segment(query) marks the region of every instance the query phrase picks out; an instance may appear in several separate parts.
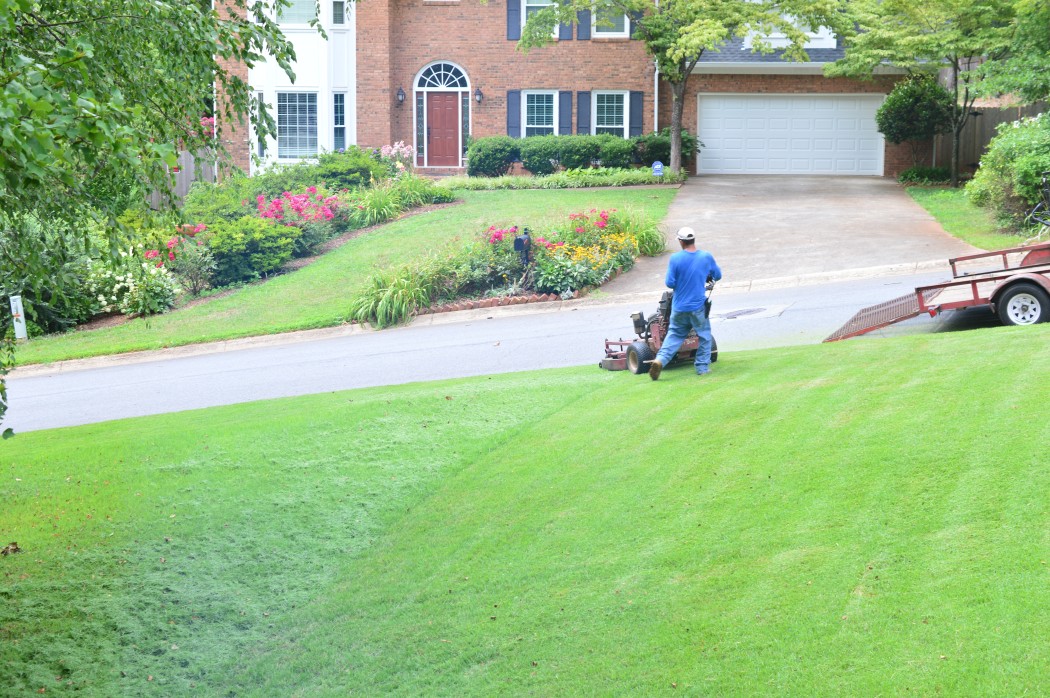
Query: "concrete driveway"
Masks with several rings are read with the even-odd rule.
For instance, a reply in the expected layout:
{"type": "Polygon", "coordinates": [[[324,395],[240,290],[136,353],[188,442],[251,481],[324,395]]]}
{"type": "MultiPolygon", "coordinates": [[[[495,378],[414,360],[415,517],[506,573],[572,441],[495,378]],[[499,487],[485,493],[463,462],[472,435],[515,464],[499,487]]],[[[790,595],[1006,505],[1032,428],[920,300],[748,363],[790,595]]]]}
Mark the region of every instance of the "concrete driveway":
{"type": "MultiPolygon", "coordinates": [[[[882,270],[906,272],[938,268],[946,259],[979,251],[945,233],[938,223],[892,179],[875,177],[792,176],[692,176],[679,191],[662,226],[668,238],[669,252],[679,249],[673,235],[680,226],[691,225],[698,232],[698,246],[713,252],[728,283],[743,285],[762,280],[787,283],[799,277],[825,277],[829,280],[874,275],[882,270]]],[[[632,271],[603,286],[603,292],[618,295],[662,290],[667,254],[657,258],[642,258],[632,271]]]]}

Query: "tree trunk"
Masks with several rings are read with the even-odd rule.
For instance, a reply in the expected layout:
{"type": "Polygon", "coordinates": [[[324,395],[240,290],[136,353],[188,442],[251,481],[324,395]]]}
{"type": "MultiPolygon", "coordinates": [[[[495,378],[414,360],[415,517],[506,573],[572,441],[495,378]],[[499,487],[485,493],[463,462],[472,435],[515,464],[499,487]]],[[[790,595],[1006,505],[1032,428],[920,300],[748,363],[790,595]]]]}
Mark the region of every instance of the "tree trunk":
{"type": "Polygon", "coordinates": [[[677,175],[681,169],[682,165],[682,120],[684,108],[684,97],[686,89],[686,79],[679,82],[669,82],[672,92],[671,135],[670,171],[677,175]]]}

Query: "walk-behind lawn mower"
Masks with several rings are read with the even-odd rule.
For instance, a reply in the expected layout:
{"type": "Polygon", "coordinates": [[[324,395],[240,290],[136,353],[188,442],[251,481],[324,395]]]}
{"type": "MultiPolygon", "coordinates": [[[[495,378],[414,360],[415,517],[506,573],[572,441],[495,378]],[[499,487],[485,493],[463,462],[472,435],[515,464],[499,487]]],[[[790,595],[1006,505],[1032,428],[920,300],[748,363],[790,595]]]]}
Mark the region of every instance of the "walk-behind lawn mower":
{"type": "MultiPolygon", "coordinates": [[[[613,371],[626,369],[635,374],[647,373],[650,364],[660,349],[668,331],[670,319],[673,291],[663,292],[655,315],[647,319],[641,311],[631,314],[637,339],[631,340],[605,340],[606,357],[599,362],[599,368],[613,371]]],[[[697,350],[699,341],[695,331],[691,331],[679,350],[674,360],[693,361],[697,350]]],[[[706,315],[710,318],[711,296],[714,283],[707,284],[708,296],[705,308],[706,315]]],[[[716,362],[718,357],[717,343],[712,335],[711,363],[716,362]]]]}

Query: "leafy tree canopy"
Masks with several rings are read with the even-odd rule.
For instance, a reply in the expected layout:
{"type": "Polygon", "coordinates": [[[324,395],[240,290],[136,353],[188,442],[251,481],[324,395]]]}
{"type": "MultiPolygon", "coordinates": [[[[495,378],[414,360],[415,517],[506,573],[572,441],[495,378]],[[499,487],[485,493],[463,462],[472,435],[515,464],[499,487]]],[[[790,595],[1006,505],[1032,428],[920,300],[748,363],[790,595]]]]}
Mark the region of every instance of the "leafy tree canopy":
{"type": "MultiPolygon", "coordinates": [[[[0,277],[0,379],[11,363],[9,296],[28,286],[60,294],[62,283],[41,260],[69,253],[67,236],[40,236],[40,229],[79,231],[85,218],[113,222],[130,202],[143,206],[145,192],[172,186],[166,166],[175,165],[178,149],[195,149],[218,144],[202,117],[213,115],[215,87],[227,97],[218,104],[220,123],[234,123],[247,115],[266,132],[273,124],[253,101],[248,84],[226,70],[224,61],[234,60],[253,65],[269,54],[290,75],[294,52],[271,17],[290,0],[224,0],[216,10],[203,0],[0,0],[0,268],[19,269],[18,279],[0,277]],[[227,10],[227,5],[246,9],[246,20],[227,10]]],[[[0,381],[0,419],[7,407],[0,381]]]]}
{"type": "Polygon", "coordinates": [[[969,116],[976,93],[974,87],[977,77],[972,69],[985,60],[995,60],[1003,55],[1011,39],[1015,0],[922,0],[852,0],[851,9],[858,31],[847,38],[847,50],[844,58],[826,68],[826,75],[833,76],[869,77],[880,68],[892,66],[912,72],[933,72],[947,68],[951,74],[949,85],[953,92],[955,106],[952,123],[953,142],[952,185],[958,185],[958,150],[959,136],[969,116]]]}
{"type": "Polygon", "coordinates": [[[982,64],[978,70],[983,81],[978,86],[980,94],[986,95],[1013,94],[1028,102],[1050,100],[1050,4],[1044,0],[1018,0],[1015,6],[1016,15],[1011,38],[1006,56],[1001,61],[989,61],[982,64]]]}

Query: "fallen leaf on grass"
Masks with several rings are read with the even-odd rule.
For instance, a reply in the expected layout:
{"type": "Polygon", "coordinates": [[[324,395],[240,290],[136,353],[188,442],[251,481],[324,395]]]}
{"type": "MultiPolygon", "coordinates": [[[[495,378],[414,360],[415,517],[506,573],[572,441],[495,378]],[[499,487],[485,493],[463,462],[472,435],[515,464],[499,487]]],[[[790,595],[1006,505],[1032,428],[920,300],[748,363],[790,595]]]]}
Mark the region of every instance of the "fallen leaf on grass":
{"type": "Polygon", "coordinates": [[[18,546],[17,542],[12,542],[0,550],[0,555],[6,556],[12,554],[23,552],[23,550],[18,546]]]}

